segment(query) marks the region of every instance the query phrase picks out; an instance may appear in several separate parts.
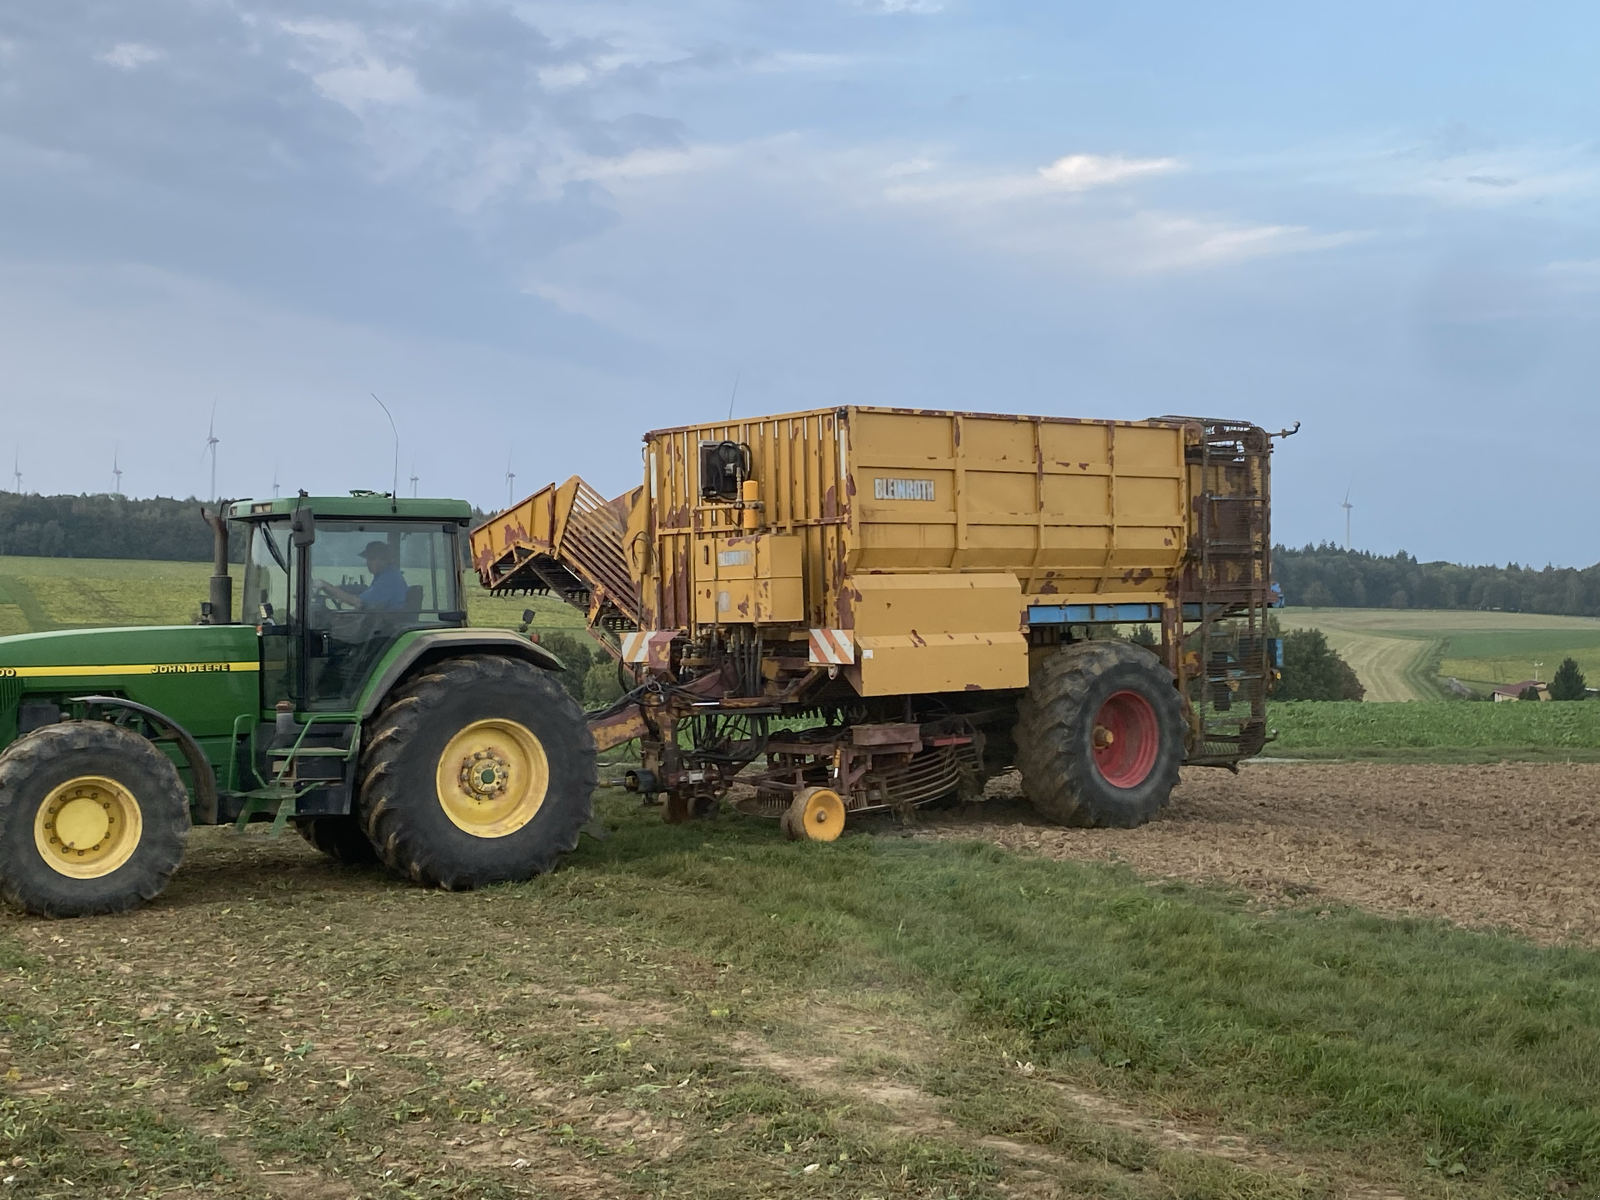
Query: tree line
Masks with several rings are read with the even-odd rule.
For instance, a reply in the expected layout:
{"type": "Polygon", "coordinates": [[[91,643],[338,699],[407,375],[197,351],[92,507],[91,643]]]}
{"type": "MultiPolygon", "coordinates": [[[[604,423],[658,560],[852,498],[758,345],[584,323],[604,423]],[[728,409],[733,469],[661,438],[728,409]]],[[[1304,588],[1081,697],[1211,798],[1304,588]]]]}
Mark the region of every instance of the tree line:
{"type": "MultiPolygon", "coordinates": [[[[57,558],[108,558],[174,561],[211,561],[213,535],[199,513],[204,502],[192,497],[185,499],[162,497],[135,499],[113,494],[53,495],[47,496],[0,491],[0,555],[57,558]]],[[[232,547],[233,559],[239,561],[243,547],[236,539],[232,547]]],[[[473,524],[481,522],[487,515],[474,507],[473,524]]]]}
{"type": "Polygon", "coordinates": [[[1403,551],[1388,556],[1343,549],[1326,543],[1297,549],[1278,547],[1274,549],[1274,575],[1289,605],[1357,607],[1494,610],[1578,616],[1600,616],[1600,563],[1586,568],[1527,567],[1512,563],[1505,566],[1469,566],[1443,562],[1421,562],[1403,551]]]}
{"type": "Polygon", "coordinates": [[[200,516],[201,500],[169,498],[132,499],[110,494],[57,495],[49,496],[0,492],[0,554],[38,557],[109,558],[190,561],[210,561],[213,535],[200,516]]]}

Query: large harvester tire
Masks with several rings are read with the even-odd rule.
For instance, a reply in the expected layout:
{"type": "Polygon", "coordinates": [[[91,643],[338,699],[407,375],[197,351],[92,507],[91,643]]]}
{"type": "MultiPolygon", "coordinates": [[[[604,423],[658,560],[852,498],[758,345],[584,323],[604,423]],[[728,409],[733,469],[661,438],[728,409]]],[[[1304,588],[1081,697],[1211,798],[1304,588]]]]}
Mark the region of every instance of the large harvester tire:
{"type": "Polygon", "coordinates": [[[403,685],[368,728],[362,755],[359,812],[368,837],[386,866],[419,884],[459,890],[529,878],[552,868],[560,856],[576,847],[581,828],[590,820],[597,776],[594,746],[579,706],[550,674],[521,660],[490,656],[471,656],[444,661],[403,685]]]}
{"type": "Polygon", "coordinates": [[[0,755],[0,897],[38,916],[67,917],[124,911],[159,895],[181,862],[190,824],[187,792],[173,763],[143,736],[103,721],[74,721],[40,727],[17,740],[0,755]]]}
{"type": "Polygon", "coordinates": [[[339,862],[349,865],[367,865],[379,862],[379,858],[358,816],[353,814],[313,817],[297,822],[298,833],[313,847],[339,862]]]}
{"type": "Polygon", "coordinates": [[[1167,803],[1178,780],[1184,741],[1181,701],[1170,674],[1153,653],[1130,643],[1107,640],[1076,643],[1049,656],[1034,669],[1027,693],[1019,703],[1015,739],[1024,792],[1034,809],[1047,819],[1064,825],[1130,828],[1147,822],[1167,803]]]}

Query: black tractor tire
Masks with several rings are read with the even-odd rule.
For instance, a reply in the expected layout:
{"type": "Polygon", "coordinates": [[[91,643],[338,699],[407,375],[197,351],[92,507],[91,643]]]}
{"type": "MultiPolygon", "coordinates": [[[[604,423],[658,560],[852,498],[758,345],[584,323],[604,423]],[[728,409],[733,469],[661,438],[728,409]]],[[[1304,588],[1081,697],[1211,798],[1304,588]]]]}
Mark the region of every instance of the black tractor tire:
{"type": "MultiPolygon", "coordinates": [[[[598,783],[595,748],[580,706],[551,674],[516,658],[474,655],[442,661],[402,684],[365,732],[360,769],[359,816],[378,857],[393,871],[419,884],[457,890],[528,879],[551,869],[562,855],[576,848],[581,829],[592,818],[592,794],[598,783]],[[487,824],[476,834],[461,823],[475,801],[467,780],[478,772],[478,754],[462,759],[456,784],[456,763],[443,763],[451,744],[485,722],[530,734],[543,757],[547,781],[533,811],[514,828],[487,824]],[[439,781],[449,777],[449,795],[439,781]]],[[[522,786],[516,756],[520,743],[511,747],[501,778],[509,796],[522,786]]],[[[491,775],[497,759],[486,758],[491,775]]]]}
{"type": "Polygon", "coordinates": [[[298,833],[313,847],[337,861],[347,865],[371,865],[380,862],[379,858],[358,816],[352,814],[311,817],[297,822],[298,833]]]}
{"type": "Polygon", "coordinates": [[[1150,821],[1169,801],[1184,755],[1184,726],[1181,698],[1167,669],[1153,653],[1129,642],[1099,640],[1072,644],[1043,659],[1033,671],[1028,690],[1019,702],[1014,735],[1025,795],[1036,812],[1052,822],[1070,826],[1132,828],[1150,821]]]}
{"type": "Polygon", "coordinates": [[[72,917],[125,911],[159,896],[182,861],[190,824],[188,794],[173,762],[145,737],[105,721],[71,721],[39,727],[15,741],[0,756],[0,899],[41,917],[72,917]],[[100,822],[97,845],[76,851],[61,844],[56,821],[74,807],[100,822]],[[93,810],[102,808],[108,816],[100,819],[93,810]]]}

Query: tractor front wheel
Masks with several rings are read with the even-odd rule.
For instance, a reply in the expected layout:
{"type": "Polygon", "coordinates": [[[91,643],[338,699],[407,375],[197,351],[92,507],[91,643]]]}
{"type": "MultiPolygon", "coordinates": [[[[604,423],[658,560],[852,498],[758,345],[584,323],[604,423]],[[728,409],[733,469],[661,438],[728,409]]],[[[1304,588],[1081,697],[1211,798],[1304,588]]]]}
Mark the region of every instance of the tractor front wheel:
{"type": "Polygon", "coordinates": [[[470,656],[441,662],[401,686],[367,731],[361,762],[360,815],[369,840],[388,867],[420,884],[459,890],[529,878],[552,868],[560,856],[576,847],[581,827],[590,820],[597,777],[594,745],[580,707],[550,674],[521,660],[490,656],[470,656]]]}
{"type": "Polygon", "coordinates": [[[173,763],[145,737],[103,721],[75,721],[43,726],[18,739],[0,755],[0,897],[29,912],[44,917],[68,917],[124,911],[159,895],[181,862],[190,824],[187,792],[173,763]]]}

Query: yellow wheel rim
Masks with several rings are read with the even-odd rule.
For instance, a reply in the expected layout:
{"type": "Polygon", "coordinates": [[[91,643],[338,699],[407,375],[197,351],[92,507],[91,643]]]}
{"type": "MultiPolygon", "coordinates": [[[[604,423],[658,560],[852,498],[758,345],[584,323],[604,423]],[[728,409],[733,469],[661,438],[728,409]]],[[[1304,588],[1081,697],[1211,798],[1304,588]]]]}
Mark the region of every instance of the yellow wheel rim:
{"type": "Polygon", "coordinates": [[[111,778],[100,776],[81,776],[53,788],[36,811],[34,830],[36,846],[47,865],[62,875],[79,879],[93,879],[105,877],[124,865],[136,850],[142,835],[142,812],[136,799],[126,787],[111,778]]]}
{"type": "Polygon", "coordinates": [[[826,788],[810,788],[800,794],[795,804],[798,809],[794,819],[807,839],[822,841],[832,841],[838,838],[844,830],[846,810],[844,802],[836,791],[826,788]]]}
{"type": "Polygon", "coordinates": [[[459,731],[444,748],[438,763],[436,780],[439,803],[450,820],[467,833],[484,838],[506,837],[521,828],[538,813],[549,789],[549,762],[540,740],[522,724],[505,718],[476,721],[459,731]]]}

